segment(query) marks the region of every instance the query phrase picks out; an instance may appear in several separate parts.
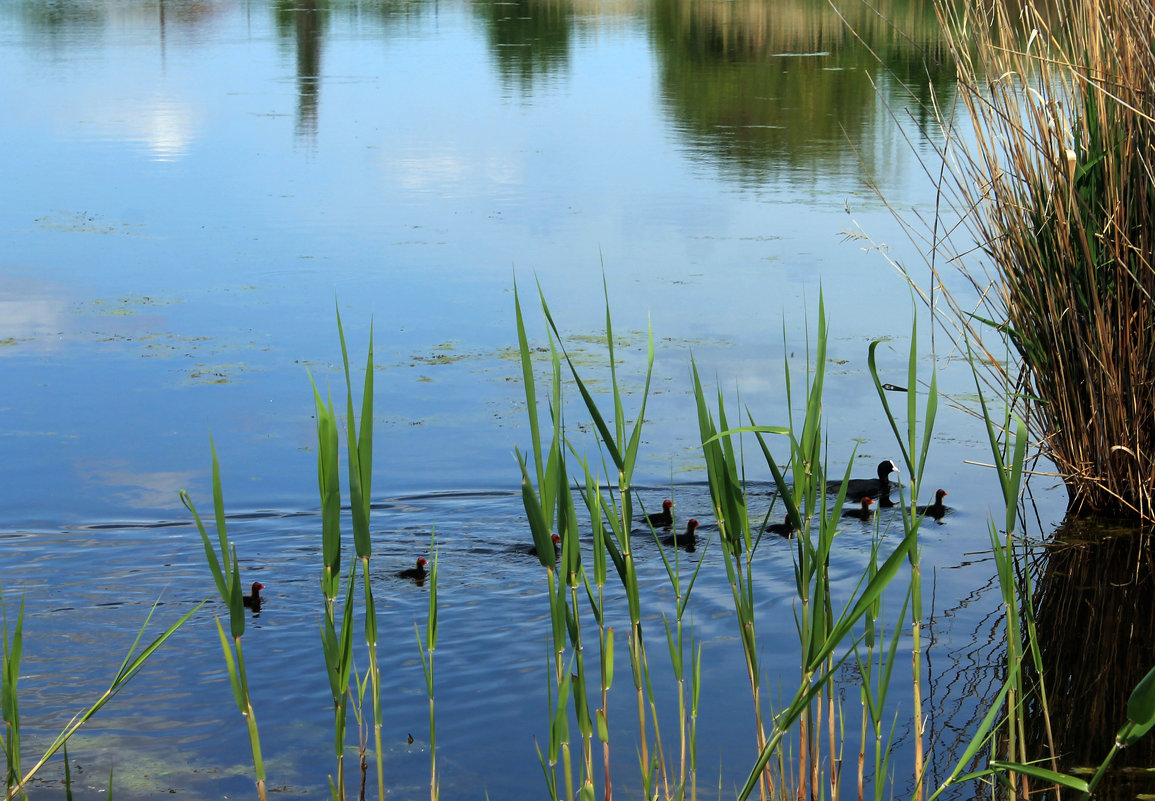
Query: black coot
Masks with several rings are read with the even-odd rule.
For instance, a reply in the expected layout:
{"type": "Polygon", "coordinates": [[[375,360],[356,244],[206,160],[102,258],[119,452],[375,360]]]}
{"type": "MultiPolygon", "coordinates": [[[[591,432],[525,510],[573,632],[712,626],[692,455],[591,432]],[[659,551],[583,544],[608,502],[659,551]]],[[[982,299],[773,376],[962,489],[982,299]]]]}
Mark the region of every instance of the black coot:
{"type": "Polygon", "coordinates": [[[783,523],[770,524],[766,527],[765,532],[777,534],[785,538],[789,538],[793,536],[795,529],[791,517],[787,514],[783,523]]]}
{"type": "Polygon", "coordinates": [[[663,538],[663,544],[684,547],[692,547],[696,544],[697,538],[695,531],[699,524],[696,519],[692,519],[687,522],[687,526],[685,532],[681,534],[674,533],[663,538]]]}
{"type": "Polygon", "coordinates": [[[843,517],[858,519],[865,522],[869,522],[871,520],[873,513],[871,506],[874,502],[869,496],[864,496],[861,500],[861,508],[848,510],[843,513],[843,517]]]}
{"type": "MultiPolygon", "coordinates": [[[[877,468],[877,478],[865,479],[860,478],[850,479],[847,483],[846,498],[858,498],[866,495],[880,499],[880,506],[892,505],[889,500],[890,490],[889,474],[900,472],[892,460],[887,459],[880,462],[877,468]]],[[[841,480],[827,481],[827,493],[835,494],[840,491],[842,484],[841,480]]]]}
{"type": "Polygon", "coordinates": [[[260,591],[264,589],[264,585],[259,582],[253,582],[251,586],[251,593],[242,597],[244,607],[256,610],[260,609],[262,601],[260,595],[260,591]]]}
{"type": "Polygon", "coordinates": [[[655,528],[667,528],[671,526],[673,522],[673,518],[672,511],[674,504],[671,500],[667,499],[662,502],[662,511],[645,515],[645,521],[655,528]]]}
{"type": "Polygon", "coordinates": [[[943,498],[949,493],[942,489],[937,489],[935,495],[935,500],[933,504],[917,506],[915,510],[917,514],[924,514],[938,521],[947,513],[948,509],[943,502],[943,498]]]}

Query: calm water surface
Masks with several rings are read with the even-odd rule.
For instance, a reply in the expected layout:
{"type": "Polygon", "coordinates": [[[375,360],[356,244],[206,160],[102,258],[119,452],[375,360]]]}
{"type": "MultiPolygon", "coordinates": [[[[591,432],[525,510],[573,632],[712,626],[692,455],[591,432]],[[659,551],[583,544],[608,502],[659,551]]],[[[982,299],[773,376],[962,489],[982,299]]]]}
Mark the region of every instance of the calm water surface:
{"type": "MultiPolygon", "coordinates": [[[[897,207],[932,208],[933,191],[901,130],[924,155],[932,148],[913,134],[918,112],[896,82],[947,103],[950,81],[922,67],[919,47],[934,45],[932,19],[898,4],[891,13],[914,38],[900,38],[866,12],[850,13],[888,67],[877,66],[821,3],[692,2],[251,2],[26,0],[0,5],[0,176],[0,362],[7,390],[0,402],[2,583],[9,606],[24,592],[29,633],[20,688],[30,748],[104,687],[156,596],[168,621],[213,592],[198,537],[176,495],[184,487],[209,510],[209,434],[215,439],[245,579],[261,579],[269,601],[245,640],[271,784],[290,797],[321,797],[332,769],[329,700],[317,642],[319,538],[310,380],[343,393],[333,306],[339,305],[356,364],[374,327],[378,396],[374,529],[387,677],[386,765],[394,798],[427,794],[428,734],[423,680],[412,625],[425,619],[426,590],[392,577],[438,536],[441,549],[441,634],[437,656],[438,752],[445,797],[522,798],[542,792],[534,740],[547,737],[544,579],[534,560],[514,550],[527,542],[513,449],[528,446],[512,309],[516,277],[538,345],[546,334],[534,303],[539,282],[575,354],[599,385],[605,280],[613,308],[625,386],[640,392],[648,325],[658,351],[639,481],[648,506],[674,493],[679,513],[715,532],[695,454],[689,359],[766,424],[784,424],[783,354],[802,360],[821,291],[833,322],[827,403],[831,458],[840,467],[858,445],[857,473],[896,453],[864,364],[868,342],[881,337],[884,379],[903,384],[912,305],[903,281],[880,255],[844,234],[861,225],[899,260],[918,263],[870,186],[874,181],[897,207]]],[[[211,600],[140,678],[73,743],[80,797],[101,797],[112,765],[118,797],[250,795],[247,742],[219,656],[211,600]]],[[[930,678],[933,722],[966,727],[989,684],[996,615],[985,522],[998,490],[986,469],[985,435],[965,413],[943,410],[927,480],[948,489],[957,511],[925,534],[935,613],[930,678]]],[[[721,562],[709,548],[682,558],[707,560],[691,609],[706,655],[699,755],[706,787],[743,780],[751,760],[743,666],[721,562]]],[[[759,604],[767,686],[795,681],[791,550],[776,541],[762,551],[759,604]]],[[[974,388],[966,368],[923,321],[925,369],[938,365],[942,387],[965,398],[974,388]]],[[[672,610],[655,544],[639,544],[657,648],[661,614],[672,610]]],[[[849,593],[869,548],[867,533],[850,528],[833,566],[838,590],[849,593]]],[[[635,762],[625,694],[610,708],[622,767],[635,762]]],[[[1062,515],[1062,493],[1035,487],[1043,531],[1062,515]]],[[[945,766],[954,741],[947,736],[935,752],[945,766]]],[[[50,780],[35,795],[57,795],[50,780]]]]}

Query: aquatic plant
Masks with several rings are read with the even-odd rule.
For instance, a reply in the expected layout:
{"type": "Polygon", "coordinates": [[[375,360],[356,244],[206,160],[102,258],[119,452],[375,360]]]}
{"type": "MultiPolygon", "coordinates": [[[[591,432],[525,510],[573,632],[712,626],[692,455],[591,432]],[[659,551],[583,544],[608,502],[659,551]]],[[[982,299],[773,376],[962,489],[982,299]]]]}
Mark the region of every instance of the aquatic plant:
{"type": "MultiPolygon", "coordinates": [[[[897,547],[883,555],[877,545],[858,589],[842,605],[835,604],[826,567],[840,523],[846,485],[827,508],[821,413],[827,335],[824,309],[820,302],[817,350],[806,371],[805,414],[797,430],[784,426],[730,426],[721,393],[712,407],[694,361],[690,361],[703,457],[749,680],[753,721],[751,771],[738,797],[744,799],[756,791],[762,799],[818,793],[822,784],[837,798],[845,723],[837,703],[833,677],[865,638],[869,655],[859,661],[879,668],[862,671],[864,704],[870,706],[874,733],[881,730],[888,682],[899,635],[896,625],[886,653],[876,651],[875,631],[882,599],[905,562],[912,565],[912,583],[917,581],[917,520],[912,519],[897,547]],[[751,526],[771,513],[752,515],[736,438],[756,434],[779,494],[799,532],[795,539],[801,672],[797,690],[773,716],[765,717],[755,611],[756,560],[762,529],[751,526]],[[782,468],[773,457],[765,435],[787,437],[790,461],[782,468]],[[788,765],[791,742],[799,749],[796,769],[788,765]]],[[[678,716],[676,760],[669,758],[663,745],[671,732],[659,724],[654,688],[659,679],[645,653],[642,621],[644,614],[630,547],[633,513],[631,479],[644,418],[644,395],[632,429],[626,428],[623,397],[617,383],[608,297],[606,325],[612,418],[603,413],[565,348],[544,296],[540,300],[548,328],[551,376],[549,411],[552,428],[548,440],[541,437],[535,378],[520,299],[515,286],[515,308],[531,435],[531,458],[518,453],[527,518],[547,579],[553,634],[550,745],[541,760],[551,798],[594,797],[587,684],[577,587],[583,585],[601,635],[601,705],[594,716],[603,746],[604,797],[612,796],[607,696],[612,680],[612,629],[604,629],[605,549],[622,579],[631,628],[631,661],[638,718],[640,793],[647,798],[697,798],[696,725],[702,655],[683,619],[701,560],[687,582],[663,554],[676,604],[676,620],[665,625],[678,716]],[[565,433],[562,378],[564,364],[582,400],[600,452],[609,463],[600,473],[579,457],[582,476],[571,482],[566,474],[566,454],[580,451],[565,433]],[[582,561],[571,486],[577,486],[593,529],[593,571],[582,561]],[[582,767],[576,777],[569,755],[569,720],[576,720],[582,735],[582,767]],[[563,538],[560,565],[547,545],[554,530],[563,538]],[[602,488],[598,476],[618,474],[612,492],[602,488]]],[[[932,393],[923,431],[910,428],[911,451],[924,463],[936,400],[932,393]]],[[[876,793],[881,797],[888,747],[876,738],[876,793]]],[[[915,766],[916,785],[921,781],[922,763],[915,766]]],[[[647,392],[652,361],[646,368],[647,392]]]]}
{"type": "MultiPolygon", "coordinates": [[[[429,706],[430,762],[430,801],[437,801],[440,790],[436,755],[437,751],[433,657],[436,648],[438,627],[438,605],[437,596],[438,574],[438,555],[435,545],[435,533],[431,533],[429,552],[432,560],[428,580],[428,607],[424,637],[415,621],[414,626],[421,658],[429,706]]],[[[378,742],[378,754],[381,746],[378,742]]]]}
{"type": "Polygon", "coordinates": [[[266,776],[260,744],[259,731],[250,691],[243,653],[242,640],[246,624],[246,614],[236,549],[228,538],[219,463],[214,444],[210,437],[210,448],[212,455],[212,484],[215,524],[220,552],[218,556],[188,491],[180,490],[181,501],[192,514],[203,544],[205,555],[219,595],[229,613],[230,635],[226,635],[218,617],[214,618],[236,704],[245,720],[249,736],[258,797],[262,801],[266,799],[266,776]]]}
{"type": "MultiPolygon", "coordinates": [[[[354,674],[352,638],[356,568],[360,563],[363,595],[364,635],[369,662],[365,678],[373,711],[373,733],[378,798],[383,801],[385,790],[384,763],[381,734],[383,716],[380,673],[377,650],[378,640],[377,612],[370,579],[371,539],[369,528],[373,447],[373,355],[372,328],[363,382],[360,427],[355,416],[350,365],[339,309],[336,313],[346,387],[347,470],[355,557],[344,580],[344,596],[339,624],[336,613],[336,599],[342,588],[341,569],[341,509],[339,435],[331,397],[325,401],[313,381],[318,451],[318,481],[322,520],[322,561],[321,587],[324,600],[322,631],[322,646],[334,709],[334,749],[337,760],[336,778],[329,777],[333,799],[345,799],[345,737],[349,700],[363,701],[366,687],[358,676],[359,693],[352,694],[349,681],[354,674]]],[[[364,788],[366,767],[362,758],[361,792],[364,788]]],[[[355,712],[359,724],[362,719],[360,708],[355,712]]]]}
{"type": "MultiPolygon", "coordinates": [[[[316,421],[322,548],[321,590],[322,596],[321,644],[334,713],[333,743],[337,764],[335,775],[329,776],[331,796],[337,801],[347,798],[345,753],[350,701],[360,737],[360,797],[365,798],[368,747],[364,712],[365,696],[369,694],[373,724],[373,751],[376,767],[378,799],[385,798],[384,757],[381,732],[382,726],[381,678],[377,655],[378,637],[377,612],[370,577],[371,541],[369,524],[373,451],[373,360],[372,329],[362,390],[361,421],[358,427],[353,404],[352,380],[344,332],[338,310],[337,319],[347,395],[347,466],[355,558],[342,576],[340,453],[338,424],[331,397],[325,400],[311,378],[316,421]],[[353,631],[358,569],[360,565],[364,635],[368,666],[362,676],[354,666],[353,631]],[[338,614],[337,597],[343,597],[338,614]]],[[[187,492],[181,491],[181,499],[194,517],[217,588],[230,613],[231,649],[222,627],[217,623],[236,700],[249,728],[259,797],[265,798],[265,775],[256,722],[245,671],[241,639],[246,625],[236,548],[228,541],[218,460],[213,446],[213,492],[220,551],[219,558],[187,492]]],[[[430,785],[431,801],[438,797],[433,682],[433,655],[437,639],[437,556],[431,534],[430,546],[433,564],[429,579],[429,605],[422,656],[430,713],[431,763],[430,785]]]]}
{"type": "MultiPolygon", "coordinates": [[[[1067,484],[1072,512],[1097,511],[1155,521],[1155,326],[1151,300],[1155,285],[1155,103],[1150,88],[1155,72],[1155,51],[1149,45],[1155,10],[1146,0],[1081,0],[1060,8],[1033,2],[968,0],[936,3],[955,72],[960,107],[923,109],[932,129],[920,143],[936,143],[933,157],[920,156],[929,175],[938,177],[939,205],[927,224],[903,220],[929,271],[929,286],[919,291],[932,307],[948,312],[940,318],[962,352],[973,348],[987,370],[992,388],[1010,387],[1020,416],[1067,484]],[[997,355],[1007,348],[1017,357],[1011,361],[997,355]]],[[[927,283],[905,266],[898,265],[916,285],[927,283]]]]}
{"type": "Polygon", "coordinates": [[[20,749],[21,737],[18,692],[19,667],[23,649],[23,599],[10,635],[6,606],[0,591],[0,621],[2,625],[2,667],[0,671],[0,715],[4,722],[3,748],[6,761],[5,801],[27,797],[26,788],[55,754],[65,748],[69,740],[139,674],[152,655],[166,643],[203,604],[197,604],[141,649],[141,640],[160,602],[154,603],[109,685],[91,704],[73,716],[50,742],[35,763],[26,770],[22,768],[20,749]]]}

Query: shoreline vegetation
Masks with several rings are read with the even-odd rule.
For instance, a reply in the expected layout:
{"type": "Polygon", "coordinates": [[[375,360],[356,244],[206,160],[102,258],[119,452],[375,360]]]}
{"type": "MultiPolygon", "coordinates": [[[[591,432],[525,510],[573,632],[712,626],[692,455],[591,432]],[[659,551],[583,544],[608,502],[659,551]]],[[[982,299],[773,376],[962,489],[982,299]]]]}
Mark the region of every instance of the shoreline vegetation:
{"type": "MultiPolygon", "coordinates": [[[[720,550],[744,661],[750,718],[743,748],[751,768],[735,798],[930,801],[971,782],[1023,801],[1039,794],[1086,798],[1108,786],[1115,758],[1155,726],[1155,669],[1130,682],[1124,708],[1102,710],[1115,720],[1091,761],[1071,766],[1050,722],[1067,697],[1052,691],[1046,628],[1062,628],[1042,605],[1059,592],[1039,575],[1034,550],[1019,532],[1020,504],[1028,460],[1037,447],[1059,467],[1070,490],[1072,512],[1103,511],[1155,521],[1155,320],[1150,313],[1155,243],[1155,52],[1150,42],[1155,10],[1139,0],[1079,0],[1076,10],[967,0],[961,6],[937,6],[959,77],[958,97],[975,135],[960,136],[955,109],[932,109],[943,130],[939,213],[923,243],[931,284],[920,295],[973,366],[981,419],[1003,495],[1004,516],[988,522],[989,541],[1001,594],[1003,655],[997,691],[940,782],[928,782],[937,732],[925,730],[923,669],[928,638],[919,537],[926,513],[911,512],[934,491],[922,483],[940,399],[935,374],[919,374],[917,314],[912,320],[905,404],[892,406],[870,348],[870,370],[901,459],[902,484],[896,486],[902,535],[876,538],[857,585],[844,599],[832,589],[828,558],[845,526],[846,475],[828,476],[822,406],[829,330],[822,299],[803,365],[782,365],[789,400],[782,419],[768,426],[706,387],[691,361],[699,440],[718,532],[702,546],[720,550]],[[793,533],[798,673],[774,701],[760,662],[755,571],[766,526],[787,517],[793,533]],[[747,452],[774,476],[777,493],[770,505],[746,492],[747,452]],[[897,764],[894,748],[900,717],[912,743],[910,764],[897,764]],[[948,290],[947,270],[958,271],[976,300],[948,290]],[[826,481],[842,478],[841,490],[828,501],[826,481]]],[[[542,568],[550,634],[548,738],[538,746],[545,789],[553,801],[627,796],[666,801],[720,794],[696,760],[704,653],[694,634],[690,603],[703,560],[691,567],[659,546],[675,606],[657,630],[639,587],[632,538],[660,536],[636,522],[645,511],[632,488],[653,367],[652,337],[641,396],[619,389],[609,298],[606,290],[607,391],[596,394],[570,357],[545,297],[539,297],[549,355],[549,377],[539,387],[521,299],[515,284],[515,313],[531,443],[517,455],[525,514],[542,568]],[[641,786],[614,784],[624,758],[641,786]],[[617,716],[628,717],[637,731],[620,743],[617,716]],[[674,701],[676,718],[658,717],[659,697],[674,701]],[[607,605],[621,596],[625,615],[607,605]]],[[[334,712],[332,799],[385,797],[390,783],[379,736],[385,707],[376,655],[381,635],[369,572],[373,386],[372,332],[357,423],[348,353],[338,316],[346,383],[346,504],[341,492],[339,415],[314,387],[322,519],[320,641],[334,712]],[[350,726],[359,741],[356,759],[345,760],[350,726]],[[353,532],[353,555],[343,553],[346,522],[353,532]]],[[[4,604],[0,699],[8,799],[28,797],[28,783],[188,620],[196,606],[141,648],[148,619],[105,693],[74,717],[30,768],[23,764],[19,686],[24,614],[4,604]]],[[[223,488],[213,452],[215,545],[187,493],[181,496],[197,523],[215,586],[229,612],[229,631],[216,623],[236,702],[249,730],[256,796],[265,799],[265,762],[243,660],[244,605],[236,551],[225,531],[223,488]]],[[[415,627],[430,714],[430,800],[439,798],[433,658],[437,642],[437,554],[431,538],[425,630],[415,627]]]]}
{"type": "Polygon", "coordinates": [[[1155,316],[1151,311],[1155,280],[1155,129],[1155,53],[1150,40],[1155,10],[1143,0],[1076,0],[1063,4],[989,0],[935,3],[957,87],[952,107],[930,107],[912,90],[909,100],[919,105],[933,155],[918,157],[938,188],[939,208],[930,220],[909,219],[893,210],[923,257],[926,278],[896,264],[932,311],[960,354],[981,364],[992,391],[1009,400],[1041,451],[1055,465],[1068,490],[1071,512],[1113,515],[1150,524],[1155,520],[1155,316]]]}

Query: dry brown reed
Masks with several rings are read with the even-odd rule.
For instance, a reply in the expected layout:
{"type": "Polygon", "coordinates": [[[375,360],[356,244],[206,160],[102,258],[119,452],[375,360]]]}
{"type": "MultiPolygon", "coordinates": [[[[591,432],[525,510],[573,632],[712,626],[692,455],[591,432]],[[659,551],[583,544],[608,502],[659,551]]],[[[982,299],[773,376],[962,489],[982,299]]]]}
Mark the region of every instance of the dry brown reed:
{"type": "Polygon", "coordinates": [[[1155,324],[1151,301],[1155,280],[1155,56],[1155,7],[1147,0],[1061,0],[1055,7],[1003,0],[939,0],[939,14],[958,75],[957,100],[966,114],[939,108],[942,165],[923,164],[939,176],[942,206],[916,240],[933,274],[924,298],[935,307],[951,309],[958,343],[965,341],[991,369],[990,378],[1024,408],[1033,430],[1066,482],[1073,511],[1101,511],[1155,520],[1155,324]],[[1008,345],[1022,364],[995,356],[1008,345]],[[968,282],[965,286],[945,273],[958,270],[968,282]]]}

